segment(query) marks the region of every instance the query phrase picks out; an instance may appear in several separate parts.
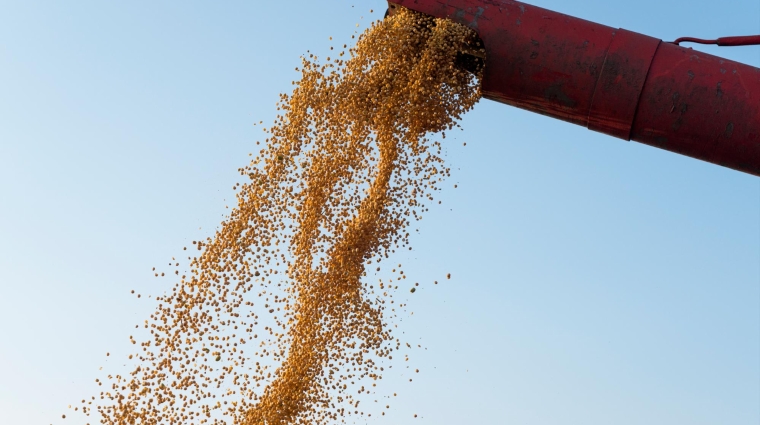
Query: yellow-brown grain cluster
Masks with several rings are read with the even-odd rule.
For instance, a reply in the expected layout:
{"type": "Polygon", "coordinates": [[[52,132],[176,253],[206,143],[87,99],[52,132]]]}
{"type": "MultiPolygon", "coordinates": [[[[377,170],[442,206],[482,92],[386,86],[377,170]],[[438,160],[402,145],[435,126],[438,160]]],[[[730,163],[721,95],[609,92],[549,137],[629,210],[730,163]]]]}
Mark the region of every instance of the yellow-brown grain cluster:
{"type": "Polygon", "coordinates": [[[358,40],[356,46],[321,64],[313,54],[303,58],[302,77],[289,97],[283,94],[277,108],[282,111],[270,129],[263,149],[241,172],[247,182],[236,185],[238,203],[213,237],[192,244],[197,256],[188,258],[192,270],[166,295],[156,298],[158,307],[143,326],[151,335],[132,356],[137,365],[128,376],[110,376],[99,399],[82,407],[87,414],[96,413],[103,424],[233,424],[248,425],[319,424],[343,422],[350,416],[370,416],[358,406],[363,394],[370,394],[400,342],[391,336],[391,323],[400,305],[391,298],[400,283],[367,278],[391,252],[408,245],[407,226],[427,209],[442,178],[450,174],[440,157],[441,145],[428,137],[453,128],[461,115],[473,107],[480,97],[478,77],[456,67],[457,55],[474,35],[463,26],[400,9],[395,15],[372,25],[358,40]]]}

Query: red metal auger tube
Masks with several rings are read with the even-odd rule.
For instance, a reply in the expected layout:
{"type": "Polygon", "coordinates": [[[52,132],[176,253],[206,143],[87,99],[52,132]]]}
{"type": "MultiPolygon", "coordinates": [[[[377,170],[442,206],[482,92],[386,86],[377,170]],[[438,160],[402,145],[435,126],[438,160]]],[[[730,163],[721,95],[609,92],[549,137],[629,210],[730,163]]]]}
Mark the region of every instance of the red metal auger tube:
{"type": "Polygon", "coordinates": [[[760,69],[751,66],[686,48],[638,33],[609,27],[519,2],[504,0],[391,0],[390,7],[398,5],[437,17],[450,19],[476,30],[484,43],[487,59],[482,84],[484,97],[580,125],[616,137],[643,143],[755,175],[760,177],[760,69]]]}

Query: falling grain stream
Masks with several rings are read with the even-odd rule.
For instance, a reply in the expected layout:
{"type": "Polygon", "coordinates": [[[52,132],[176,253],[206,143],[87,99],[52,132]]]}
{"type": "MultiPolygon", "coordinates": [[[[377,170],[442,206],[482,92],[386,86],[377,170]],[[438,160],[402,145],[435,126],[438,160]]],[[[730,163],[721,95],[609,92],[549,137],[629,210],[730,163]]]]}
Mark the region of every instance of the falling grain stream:
{"type": "Polygon", "coordinates": [[[441,157],[441,139],[480,98],[479,77],[456,66],[457,56],[472,39],[473,33],[464,27],[402,9],[393,16],[373,24],[358,40],[356,46],[321,64],[311,53],[303,58],[301,77],[290,96],[282,95],[277,118],[260,153],[240,172],[247,182],[236,185],[237,203],[214,236],[194,243],[199,256],[189,258],[190,268],[169,294],[155,298],[159,306],[143,327],[151,335],[130,358],[137,364],[129,376],[111,376],[99,398],[82,405],[86,414],[97,414],[102,424],[215,424],[266,425],[341,423],[353,416],[369,417],[358,407],[362,394],[369,394],[400,344],[390,330],[401,304],[393,304],[392,295],[399,285],[391,280],[370,282],[367,273],[409,242],[407,228],[433,205],[435,192],[449,172],[441,157]]]}

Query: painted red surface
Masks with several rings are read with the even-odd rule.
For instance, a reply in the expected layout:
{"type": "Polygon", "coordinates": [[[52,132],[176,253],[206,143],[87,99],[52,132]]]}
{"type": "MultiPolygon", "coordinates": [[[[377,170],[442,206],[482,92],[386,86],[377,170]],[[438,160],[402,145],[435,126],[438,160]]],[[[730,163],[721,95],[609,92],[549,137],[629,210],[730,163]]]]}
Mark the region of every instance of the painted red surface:
{"type": "Polygon", "coordinates": [[[760,176],[760,69],[626,30],[609,27],[515,1],[499,0],[391,0],[391,6],[399,5],[437,17],[452,19],[476,30],[484,43],[487,58],[483,81],[484,97],[576,124],[619,138],[636,141],[756,175],[760,176]]]}

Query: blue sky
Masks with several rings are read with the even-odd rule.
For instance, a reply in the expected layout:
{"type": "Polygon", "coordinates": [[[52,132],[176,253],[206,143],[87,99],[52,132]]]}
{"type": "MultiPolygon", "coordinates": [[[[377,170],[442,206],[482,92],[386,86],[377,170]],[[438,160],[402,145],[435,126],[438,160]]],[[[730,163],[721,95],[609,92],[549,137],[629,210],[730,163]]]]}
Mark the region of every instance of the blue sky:
{"type": "MultiPolygon", "coordinates": [[[[399,375],[388,374],[383,385],[397,393],[390,416],[376,423],[411,424],[509,423],[514,424],[757,424],[760,420],[760,179],[642,145],[620,141],[575,126],[484,100],[463,120],[464,131],[446,139],[446,157],[454,171],[440,197],[444,204],[428,212],[413,239],[414,251],[397,258],[422,289],[407,298],[414,313],[400,324],[405,337],[424,346],[411,357],[421,371],[411,385],[399,375]]],[[[167,263],[192,241],[209,235],[227,211],[240,168],[263,135],[253,123],[273,121],[278,93],[289,91],[301,53],[327,51],[332,35],[340,45],[386,10],[383,1],[200,2],[0,0],[0,331],[0,424],[58,424],[68,405],[96,393],[94,378],[119,370],[129,349],[128,336],[154,309],[149,298],[136,299],[128,293],[161,294],[174,281],[154,278],[150,268],[167,263]]],[[[707,38],[760,33],[760,3],[749,0],[717,2],[679,0],[626,2],[541,0],[533,4],[612,26],[621,27],[668,40],[687,35],[707,38]]],[[[760,67],[760,47],[698,49],[760,67]]]]}

